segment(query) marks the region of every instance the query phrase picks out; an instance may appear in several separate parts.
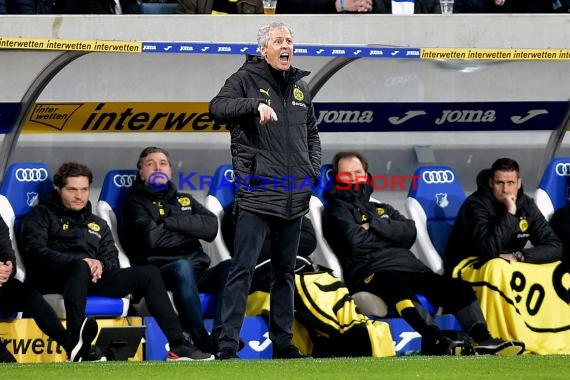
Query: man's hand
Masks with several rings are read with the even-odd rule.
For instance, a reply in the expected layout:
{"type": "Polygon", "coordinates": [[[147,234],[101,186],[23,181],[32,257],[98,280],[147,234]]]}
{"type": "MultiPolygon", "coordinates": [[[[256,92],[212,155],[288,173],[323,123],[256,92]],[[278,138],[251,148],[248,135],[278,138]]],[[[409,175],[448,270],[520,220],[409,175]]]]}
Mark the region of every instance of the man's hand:
{"type": "Polygon", "coordinates": [[[275,112],[271,107],[264,103],[260,103],[258,107],[258,109],[260,116],[260,124],[264,125],[271,121],[276,121],[278,120],[277,116],[275,112]]]}
{"type": "Polygon", "coordinates": [[[361,225],[363,229],[364,228],[365,230],[369,230],[370,226],[371,225],[367,222],[361,225]]]}
{"type": "Polygon", "coordinates": [[[512,253],[503,253],[499,254],[499,257],[504,259],[508,261],[518,261],[513,257],[512,253]]]}
{"type": "Polygon", "coordinates": [[[516,202],[517,198],[516,194],[505,194],[505,196],[498,199],[497,200],[505,205],[507,212],[513,215],[515,215],[517,211],[517,209],[516,202]]]}
{"type": "Polygon", "coordinates": [[[523,251],[517,251],[515,252],[508,252],[499,254],[499,257],[509,261],[520,262],[526,262],[523,251]]]}
{"type": "Polygon", "coordinates": [[[0,262],[0,287],[9,280],[11,274],[13,269],[12,263],[11,261],[8,261],[4,262],[0,262]]]}
{"type": "Polygon", "coordinates": [[[91,272],[92,278],[92,282],[95,283],[102,277],[103,267],[101,261],[94,259],[88,258],[84,258],[83,261],[87,262],[89,266],[91,272]]]}
{"type": "MultiPolygon", "coordinates": [[[[373,9],[373,0],[344,0],[344,11],[353,12],[371,12],[373,9]]],[[[337,12],[341,12],[340,5],[340,1],[336,0],[335,4],[337,12]]]]}

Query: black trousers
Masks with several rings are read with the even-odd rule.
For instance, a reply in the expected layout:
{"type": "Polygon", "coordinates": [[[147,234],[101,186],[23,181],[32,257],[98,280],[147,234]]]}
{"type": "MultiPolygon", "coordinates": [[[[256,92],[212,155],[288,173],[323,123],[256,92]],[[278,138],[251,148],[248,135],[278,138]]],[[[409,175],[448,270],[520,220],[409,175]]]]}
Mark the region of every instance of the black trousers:
{"type": "Polygon", "coordinates": [[[85,261],[79,260],[52,273],[49,282],[46,278],[42,281],[34,280],[39,291],[44,294],[53,293],[63,294],[67,321],[68,330],[73,337],[77,337],[82,323],[85,318],[86,296],[91,295],[96,295],[112,297],[124,297],[131,294],[137,297],[144,297],[150,313],[156,320],[172,347],[179,345],[183,340],[183,335],[180,323],[168,296],[158,268],[152,265],[148,265],[121,269],[111,273],[104,273],[101,279],[96,283],[92,282],[89,266],[85,261]]]}
{"type": "Polygon", "coordinates": [[[393,307],[399,302],[403,300],[412,300],[419,303],[415,294],[422,294],[432,303],[443,308],[444,312],[454,314],[460,310],[476,301],[475,293],[469,285],[463,281],[442,276],[432,272],[391,272],[378,272],[370,279],[358,281],[353,292],[362,291],[366,291],[377,295],[383,299],[389,306],[393,307]]]}
{"type": "Polygon", "coordinates": [[[292,337],[291,327],[294,315],[293,303],[294,291],[294,270],[300,235],[302,217],[290,220],[240,210],[238,214],[234,247],[234,253],[222,302],[221,316],[222,320],[222,330],[219,341],[220,349],[238,349],[239,335],[243,322],[248,295],[255,267],[262,248],[268,229],[270,231],[271,245],[271,264],[272,268],[270,294],[270,317],[269,336],[275,348],[279,349],[285,347],[291,343],[292,337]]]}
{"type": "Polygon", "coordinates": [[[22,311],[25,317],[32,317],[40,329],[47,335],[65,349],[69,349],[68,345],[69,337],[66,331],[54,311],[39,292],[27,284],[12,278],[0,287],[0,309],[3,311],[13,311],[18,312],[22,311]]]}

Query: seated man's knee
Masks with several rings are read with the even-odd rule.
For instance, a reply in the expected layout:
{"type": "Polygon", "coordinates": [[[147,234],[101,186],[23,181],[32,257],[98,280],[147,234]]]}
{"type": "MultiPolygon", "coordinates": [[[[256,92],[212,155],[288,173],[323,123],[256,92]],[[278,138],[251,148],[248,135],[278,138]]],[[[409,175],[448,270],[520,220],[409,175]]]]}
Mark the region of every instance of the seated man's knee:
{"type": "Polygon", "coordinates": [[[501,258],[495,258],[486,262],[481,268],[483,270],[488,273],[498,272],[499,273],[507,271],[512,271],[512,266],[508,261],[501,258]]]}
{"type": "Polygon", "coordinates": [[[170,264],[172,267],[172,272],[178,277],[182,279],[186,279],[190,278],[194,279],[195,275],[194,268],[192,261],[185,259],[179,259],[170,264]]]}
{"type": "Polygon", "coordinates": [[[471,303],[477,299],[474,291],[470,284],[464,281],[456,279],[453,279],[452,289],[455,289],[456,293],[454,296],[467,303],[471,303]]]}
{"type": "Polygon", "coordinates": [[[91,278],[91,270],[88,263],[86,261],[82,260],[78,260],[73,262],[73,263],[69,265],[69,273],[72,274],[76,274],[91,278]]]}
{"type": "Polygon", "coordinates": [[[133,267],[130,269],[134,270],[137,276],[142,279],[152,280],[154,279],[161,278],[161,275],[159,270],[156,266],[152,265],[144,265],[142,266],[133,267]]]}

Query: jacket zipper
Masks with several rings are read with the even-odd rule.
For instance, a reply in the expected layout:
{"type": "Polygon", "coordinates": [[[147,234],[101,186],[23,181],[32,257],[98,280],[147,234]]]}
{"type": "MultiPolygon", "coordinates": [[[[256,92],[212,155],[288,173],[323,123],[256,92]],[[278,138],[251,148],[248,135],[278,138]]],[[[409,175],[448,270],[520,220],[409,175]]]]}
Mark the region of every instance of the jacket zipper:
{"type": "MultiPolygon", "coordinates": [[[[283,94],[283,113],[285,121],[284,125],[286,129],[286,141],[289,141],[289,137],[290,129],[288,124],[287,101],[289,93],[292,92],[292,85],[288,84],[286,88],[285,94],[283,94]]],[[[292,213],[292,192],[293,191],[289,190],[287,200],[287,216],[290,217],[292,213]]],[[[288,170],[288,175],[292,175],[289,171],[290,166],[288,160],[287,165],[288,170]]],[[[289,160],[289,155],[287,159],[289,160]]]]}

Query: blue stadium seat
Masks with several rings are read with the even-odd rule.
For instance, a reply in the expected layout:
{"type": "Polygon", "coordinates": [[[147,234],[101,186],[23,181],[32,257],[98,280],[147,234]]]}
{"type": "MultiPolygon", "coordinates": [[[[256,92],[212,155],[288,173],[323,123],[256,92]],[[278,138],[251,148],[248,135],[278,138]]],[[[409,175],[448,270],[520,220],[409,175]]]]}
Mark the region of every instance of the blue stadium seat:
{"type": "Polygon", "coordinates": [[[125,200],[136,179],[137,171],[125,169],[123,170],[111,170],[105,175],[98,201],[95,208],[95,213],[107,222],[111,229],[113,238],[119,254],[120,267],[125,268],[130,267],[130,262],[120,242],[118,232],[121,213],[121,207],[125,200]]]}
{"type": "MultiPolygon", "coordinates": [[[[0,189],[0,212],[10,230],[10,236],[12,240],[12,245],[16,254],[18,270],[16,279],[25,280],[25,270],[19,252],[16,241],[22,221],[27,214],[37,203],[39,198],[53,191],[53,185],[50,172],[46,165],[42,163],[14,163],[7,168],[0,189]]],[[[88,296],[86,310],[90,316],[104,317],[113,317],[126,316],[128,309],[128,299],[123,299],[103,297],[96,297],[88,296]]],[[[61,319],[65,319],[65,310],[63,302],[63,296],[59,294],[44,295],[61,319]]]]}
{"type": "Polygon", "coordinates": [[[406,209],[409,217],[416,222],[417,236],[416,241],[412,249],[418,258],[435,272],[441,274],[443,273],[443,256],[450,232],[458,212],[465,198],[465,194],[458,178],[453,169],[447,166],[421,166],[415,172],[416,180],[412,182],[406,201],[406,209]]]}
{"type": "Polygon", "coordinates": [[[235,201],[235,180],[232,164],[222,164],[215,171],[213,180],[204,203],[205,207],[215,214],[218,220],[218,231],[216,237],[212,243],[206,244],[206,248],[212,260],[213,265],[231,258],[230,253],[224,241],[221,229],[224,213],[235,201]]]}
{"type": "Polygon", "coordinates": [[[17,265],[16,279],[24,282],[25,276],[25,271],[21,257],[18,250],[16,238],[19,234],[22,222],[24,218],[33,206],[37,204],[39,197],[44,195],[52,191],[53,187],[50,174],[46,165],[42,163],[16,163],[8,166],[0,187],[0,213],[9,229],[11,242],[16,255],[17,265]]]}
{"type": "Polygon", "coordinates": [[[549,220],[555,211],[567,205],[570,200],[570,157],[553,158],[546,168],[537,190],[536,190],[534,198],[536,204],[546,219],[549,220]]]}
{"type": "Polygon", "coordinates": [[[318,267],[330,270],[333,275],[338,278],[342,278],[342,271],[340,263],[324,237],[322,225],[322,214],[327,203],[325,196],[326,190],[328,190],[332,184],[333,176],[333,169],[331,164],[322,165],[318,181],[318,185],[313,192],[310,201],[309,212],[308,216],[312,223],[316,234],[317,247],[311,256],[312,261],[318,267]]]}

